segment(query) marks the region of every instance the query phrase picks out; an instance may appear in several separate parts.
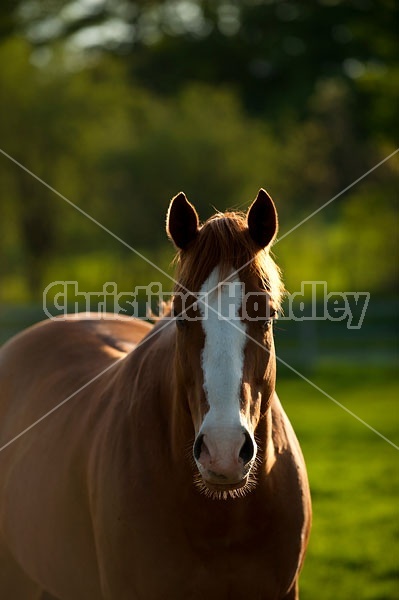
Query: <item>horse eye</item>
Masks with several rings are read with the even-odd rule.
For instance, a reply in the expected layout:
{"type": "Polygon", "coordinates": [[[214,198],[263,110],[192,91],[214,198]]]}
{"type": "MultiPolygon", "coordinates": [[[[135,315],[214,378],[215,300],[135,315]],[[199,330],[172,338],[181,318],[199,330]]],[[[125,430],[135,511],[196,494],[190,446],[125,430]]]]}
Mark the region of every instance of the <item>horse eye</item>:
{"type": "Polygon", "coordinates": [[[261,324],[262,330],[265,332],[269,329],[273,322],[278,316],[278,314],[276,310],[271,310],[270,313],[270,318],[262,321],[261,324]]]}
{"type": "Polygon", "coordinates": [[[185,327],[186,323],[186,319],[180,315],[176,315],[175,319],[177,328],[181,330],[182,329],[185,327]]]}
{"type": "Polygon", "coordinates": [[[261,323],[262,330],[265,332],[268,330],[272,323],[272,319],[267,319],[269,320],[263,320],[261,323]]]}

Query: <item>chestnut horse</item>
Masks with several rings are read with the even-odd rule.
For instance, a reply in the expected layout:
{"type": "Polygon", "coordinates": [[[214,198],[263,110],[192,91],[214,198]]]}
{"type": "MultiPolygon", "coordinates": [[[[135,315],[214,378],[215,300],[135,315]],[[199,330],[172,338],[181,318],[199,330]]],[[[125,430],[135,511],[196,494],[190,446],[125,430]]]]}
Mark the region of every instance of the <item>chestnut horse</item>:
{"type": "Polygon", "coordinates": [[[0,597],[9,600],[57,599],[62,600],[287,600],[298,599],[298,580],[310,531],[311,507],[306,471],[299,444],[275,392],[276,362],[271,324],[279,307],[282,288],[279,272],[268,252],[277,230],[277,217],[273,201],[262,189],[245,215],[234,213],[217,214],[200,227],[196,211],[182,192],[170,202],[166,231],[178,249],[175,295],[168,313],[153,326],[129,317],[96,319],[84,314],[48,321],[32,327],[5,344],[0,355],[0,597]]]}

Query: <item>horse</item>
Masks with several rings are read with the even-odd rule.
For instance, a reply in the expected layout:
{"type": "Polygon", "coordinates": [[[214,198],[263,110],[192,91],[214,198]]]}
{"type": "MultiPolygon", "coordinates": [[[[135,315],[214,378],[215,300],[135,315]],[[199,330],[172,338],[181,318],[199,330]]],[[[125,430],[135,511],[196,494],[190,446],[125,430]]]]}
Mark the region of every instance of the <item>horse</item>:
{"type": "Polygon", "coordinates": [[[275,392],[276,362],[272,330],[283,292],[280,272],[269,251],[278,229],[277,213],[271,197],[262,188],[246,213],[233,212],[218,213],[201,225],[196,210],[182,192],[172,199],[167,215],[167,234],[177,248],[175,288],[169,309],[153,324],[126,316],[97,318],[88,313],[47,320],[20,333],[3,346],[0,355],[0,597],[15,600],[242,600],[298,600],[298,579],[307,546],[311,522],[311,501],[305,464],[297,438],[275,392]]]}

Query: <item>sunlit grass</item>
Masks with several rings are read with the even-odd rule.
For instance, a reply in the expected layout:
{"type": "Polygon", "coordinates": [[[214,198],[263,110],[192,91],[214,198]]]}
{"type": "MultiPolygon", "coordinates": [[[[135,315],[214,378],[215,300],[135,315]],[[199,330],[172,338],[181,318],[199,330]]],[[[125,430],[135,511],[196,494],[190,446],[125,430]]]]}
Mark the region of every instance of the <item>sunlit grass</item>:
{"type": "MultiPolygon", "coordinates": [[[[313,499],[314,521],[309,549],[301,580],[301,600],[394,600],[399,598],[398,568],[399,560],[399,511],[397,507],[399,494],[399,455],[397,450],[361,423],[308,384],[298,379],[280,377],[278,391],[298,435],[306,459],[313,499]]],[[[346,371],[336,368],[310,377],[323,389],[390,440],[399,445],[398,410],[397,405],[398,389],[393,371],[346,371]]]]}

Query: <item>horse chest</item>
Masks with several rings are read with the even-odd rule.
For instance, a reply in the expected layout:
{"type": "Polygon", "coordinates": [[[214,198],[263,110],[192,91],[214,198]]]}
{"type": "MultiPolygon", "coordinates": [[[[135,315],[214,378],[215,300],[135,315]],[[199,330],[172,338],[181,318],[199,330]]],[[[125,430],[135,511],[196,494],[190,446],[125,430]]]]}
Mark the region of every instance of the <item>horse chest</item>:
{"type": "Polygon", "coordinates": [[[276,572],[275,563],[270,556],[268,561],[264,556],[258,556],[254,553],[245,556],[237,549],[225,549],[221,552],[217,549],[210,547],[207,556],[191,550],[183,552],[181,548],[177,548],[172,542],[167,545],[163,543],[157,544],[156,556],[149,560],[142,554],[133,558],[130,565],[129,574],[125,579],[118,576],[110,587],[106,598],[110,600],[163,600],[169,597],[178,600],[241,600],[247,596],[259,600],[280,600],[280,589],[287,589],[289,579],[281,580],[276,572]]]}
{"type": "MultiPolygon", "coordinates": [[[[211,501],[203,506],[202,510],[192,511],[178,504],[173,511],[166,501],[158,497],[158,503],[147,502],[146,508],[151,510],[136,517],[135,522],[121,522],[124,551],[120,553],[119,565],[113,575],[109,598],[136,600],[162,600],[167,597],[176,600],[214,600],[239,600],[249,596],[261,600],[276,600],[280,598],[279,591],[287,588],[296,569],[296,563],[276,541],[277,532],[273,528],[271,515],[265,513],[263,523],[255,522],[243,505],[242,513],[236,510],[237,505],[234,500],[235,515],[229,515],[230,503],[221,504],[211,501]],[[211,514],[217,505],[217,513],[211,514]]],[[[108,572],[111,563],[107,560],[104,565],[108,572]]]]}

